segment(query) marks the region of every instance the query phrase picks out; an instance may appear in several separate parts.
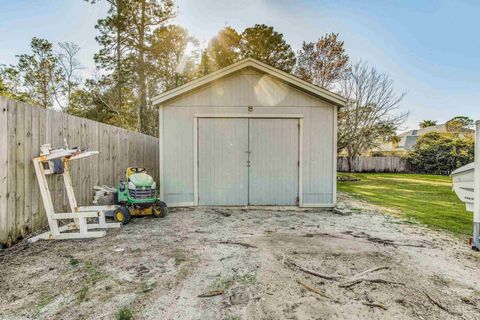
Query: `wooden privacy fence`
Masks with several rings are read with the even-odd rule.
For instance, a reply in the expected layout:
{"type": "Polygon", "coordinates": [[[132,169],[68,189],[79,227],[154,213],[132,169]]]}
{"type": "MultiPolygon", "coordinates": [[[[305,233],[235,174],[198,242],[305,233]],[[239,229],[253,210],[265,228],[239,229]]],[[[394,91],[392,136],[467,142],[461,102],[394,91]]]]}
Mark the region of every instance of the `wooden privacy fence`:
{"type": "MultiPolygon", "coordinates": [[[[408,162],[405,158],[397,157],[359,157],[355,159],[355,163],[354,167],[356,172],[380,172],[403,173],[411,173],[412,169],[408,162]]],[[[349,172],[348,163],[348,157],[337,157],[337,170],[340,172],[349,172]]]]}
{"type": "MultiPolygon", "coordinates": [[[[124,175],[125,167],[134,165],[145,166],[154,179],[158,182],[158,138],[58,112],[37,107],[0,97],[0,244],[9,245],[46,225],[46,217],[31,159],[39,154],[41,144],[50,143],[53,148],[63,148],[65,137],[70,147],[77,147],[100,151],[99,155],[71,162],[71,170],[73,183],[79,205],[88,205],[92,203],[94,185],[115,185],[124,175]]],[[[54,197],[55,212],[66,212],[68,205],[61,175],[49,177],[49,186],[54,197]]]]}

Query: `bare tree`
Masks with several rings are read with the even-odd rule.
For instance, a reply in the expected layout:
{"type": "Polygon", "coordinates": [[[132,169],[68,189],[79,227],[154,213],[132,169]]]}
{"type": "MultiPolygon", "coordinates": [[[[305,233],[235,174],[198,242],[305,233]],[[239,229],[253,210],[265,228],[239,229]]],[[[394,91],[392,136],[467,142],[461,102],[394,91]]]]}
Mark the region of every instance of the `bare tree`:
{"type": "Polygon", "coordinates": [[[83,69],[81,64],[77,58],[80,48],[78,45],[72,42],[60,42],[58,44],[61,50],[57,53],[60,70],[60,77],[61,79],[60,84],[55,93],[55,98],[57,103],[64,112],[69,107],[73,91],[79,87],[82,81],[79,71],[83,69]]]}
{"type": "Polygon", "coordinates": [[[399,112],[399,104],[404,97],[405,93],[398,94],[394,91],[393,82],[387,74],[378,72],[375,68],[370,66],[366,63],[361,61],[352,65],[345,75],[340,84],[341,93],[347,100],[347,105],[339,111],[339,131],[338,144],[339,150],[346,151],[348,158],[349,171],[355,171],[354,160],[364,152],[375,146],[383,139],[387,139],[394,135],[399,126],[407,119],[409,113],[399,112]]]}

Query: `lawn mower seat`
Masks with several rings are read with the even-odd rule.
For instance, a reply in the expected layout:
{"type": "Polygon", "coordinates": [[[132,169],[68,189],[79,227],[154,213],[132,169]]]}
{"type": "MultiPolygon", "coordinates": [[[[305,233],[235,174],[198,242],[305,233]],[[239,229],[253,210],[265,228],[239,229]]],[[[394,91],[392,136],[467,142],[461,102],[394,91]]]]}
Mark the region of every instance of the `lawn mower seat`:
{"type": "Polygon", "coordinates": [[[128,182],[128,177],[133,174],[138,173],[145,173],[146,171],[147,170],[143,167],[128,167],[126,171],[126,178],[128,182]]]}

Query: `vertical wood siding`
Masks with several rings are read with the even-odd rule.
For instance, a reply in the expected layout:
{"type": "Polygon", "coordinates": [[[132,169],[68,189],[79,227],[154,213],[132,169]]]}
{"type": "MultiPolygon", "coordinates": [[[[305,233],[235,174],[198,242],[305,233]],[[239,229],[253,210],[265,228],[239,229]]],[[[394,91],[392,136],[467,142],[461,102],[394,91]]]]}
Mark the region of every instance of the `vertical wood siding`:
{"type": "Polygon", "coordinates": [[[250,154],[249,181],[249,205],[295,205],[299,191],[298,181],[299,171],[299,119],[249,119],[249,150],[250,154]]]}
{"type": "MultiPolygon", "coordinates": [[[[66,139],[69,146],[100,151],[99,155],[71,162],[72,177],[78,205],[90,205],[93,197],[93,185],[114,185],[124,177],[124,171],[127,166],[144,166],[158,183],[158,138],[54,111],[45,109],[0,97],[0,244],[9,245],[46,225],[46,217],[31,159],[39,154],[41,144],[50,143],[53,148],[62,148],[66,139]]],[[[68,204],[61,175],[47,177],[54,200],[55,210],[59,212],[67,212],[68,204]]]]}
{"type": "Polygon", "coordinates": [[[334,174],[336,170],[335,148],[336,130],[335,106],[288,85],[271,76],[249,69],[238,72],[224,79],[218,80],[202,88],[185,94],[163,105],[160,114],[160,134],[163,138],[163,190],[166,203],[173,205],[194,205],[194,158],[193,127],[194,114],[264,114],[268,115],[279,114],[303,114],[302,192],[303,206],[331,206],[335,201],[335,187],[334,174]],[[253,111],[248,111],[249,106],[253,106],[253,111]]]}
{"type": "Polygon", "coordinates": [[[199,119],[198,128],[198,145],[199,149],[198,154],[199,167],[198,171],[199,181],[199,205],[248,205],[248,170],[247,166],[248,154],[248,119],[199,119]]]}

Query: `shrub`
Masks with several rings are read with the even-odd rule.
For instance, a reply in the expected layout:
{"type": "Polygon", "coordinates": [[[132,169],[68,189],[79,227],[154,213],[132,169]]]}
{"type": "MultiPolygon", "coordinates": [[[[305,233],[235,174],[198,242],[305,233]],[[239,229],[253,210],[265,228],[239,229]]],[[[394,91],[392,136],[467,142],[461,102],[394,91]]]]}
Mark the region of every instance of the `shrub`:
{"type": "Polygon", "coordinates": [[[474,142],[473,135],[466,135],[464,138],[454,134],[446,133],[430,132],[420,137],[408,157],[410,164],[414,167],[415,171],[420,173],[439,174],[445,175],[449,174],[456,169],[462,166],[474,161],[474,142]]]}

